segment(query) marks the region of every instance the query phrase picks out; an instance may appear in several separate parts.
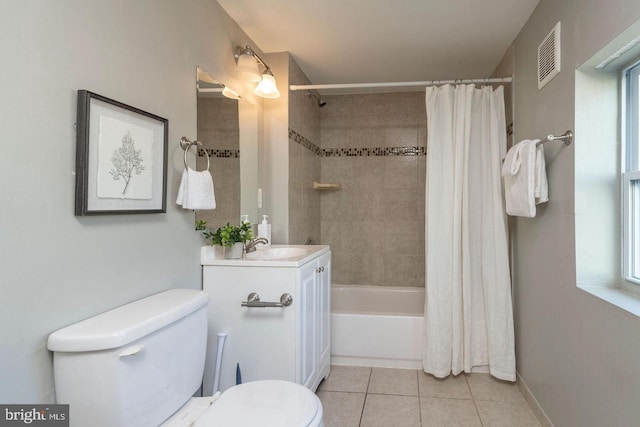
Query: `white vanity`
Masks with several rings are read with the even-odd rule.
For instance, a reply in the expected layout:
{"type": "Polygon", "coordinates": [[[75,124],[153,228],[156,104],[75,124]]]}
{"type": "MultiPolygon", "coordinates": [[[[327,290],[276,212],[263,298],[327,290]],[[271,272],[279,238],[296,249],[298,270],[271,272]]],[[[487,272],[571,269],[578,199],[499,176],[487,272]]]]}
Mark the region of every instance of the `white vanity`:
{"type": "Polygon", "coordinates": [[[242,382],[266,379],[281,379],[295,382],[315,391],[322,379],[328,376],[330,368],[330,308],[331,254],[329,246],[323,245],[296,246],[292,245],[272,245],[270,249],[258,250],[236,260],[217,259],[214,248],[203,246],[201,257],[203,269],[203,287],[209,294],[209,337],[204,380],[205,393],[211,389],[215,370],[218,333],[227,333],[222,359],[219,389],[223,391],[236,384],[236,368],[239,363],[242,382]]]}

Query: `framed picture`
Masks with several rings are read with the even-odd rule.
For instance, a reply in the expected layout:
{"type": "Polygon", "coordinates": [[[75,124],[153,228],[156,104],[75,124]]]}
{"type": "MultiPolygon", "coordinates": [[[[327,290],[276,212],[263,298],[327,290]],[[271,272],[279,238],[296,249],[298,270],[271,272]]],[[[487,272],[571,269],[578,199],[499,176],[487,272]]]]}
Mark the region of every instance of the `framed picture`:
{"type": "Polygon", "coordinates": [[[133,107],[86,90],[78,90],[77,109],[76,186],[75,211],[76,216],[115,214],[154,213],[166,213],[166,203],[168,130],[168,120],[133,107]]]}

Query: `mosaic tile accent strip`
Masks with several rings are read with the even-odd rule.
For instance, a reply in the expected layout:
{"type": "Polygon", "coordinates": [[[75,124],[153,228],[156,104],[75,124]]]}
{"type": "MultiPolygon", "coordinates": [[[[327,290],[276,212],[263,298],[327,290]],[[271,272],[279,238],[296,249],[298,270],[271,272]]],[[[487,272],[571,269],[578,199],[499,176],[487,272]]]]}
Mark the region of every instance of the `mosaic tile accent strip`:
{"type": "Polygon", "coordinates": [[[426,147],[396,147],[374,148],[337,148],[321,149],[311,141],[292,129],[289,129],[289,138],[321,157],[345,157],[368,156],[422,156],[426,155],[426,147]]]}
{"type": "Polygon", "coordinates": [[[369,156],[426,156],[426,147],[385,147],[381,148],[338,148],[322,149],[323,157],[346,157],[369,156]]]}
{"type": "MultiPolygon", "coordinates": [[[[394,156],[426,156],[427,152],[426,147],[374,147],[352,148],[330,148],[322,149],[293,129],[289,129],[289,138],[308,149],[317,155],[323,157],[339,157],[394,156]]],[[[513,123],[510,123],[506,128],[507,136],[513,135],[513,123]]]]}
{"type": "Polygon", "coordinates": [[[308,149],[318,156],[322,156],[322,150],[316,145],[311,141],[289,127],[289,139],[292,139],[299,144],[308,149]]]}
{"type": "MultiPolygon", "coordinates": [[[[216,158],[240,158],[240,150],[226,150],[210,149],[206,149],[207,154],[211,157],[216,158]]],[[[199,148],[198,153],[198,157],[204,157],[204,150],[199,148]]]]}

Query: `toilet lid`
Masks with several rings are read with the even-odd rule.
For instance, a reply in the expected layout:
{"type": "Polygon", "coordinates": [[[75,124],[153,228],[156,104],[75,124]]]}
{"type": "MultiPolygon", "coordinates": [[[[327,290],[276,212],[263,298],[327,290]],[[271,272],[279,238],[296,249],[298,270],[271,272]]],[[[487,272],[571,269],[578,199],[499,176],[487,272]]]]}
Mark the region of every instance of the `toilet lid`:
{"type": "Polygon", "coordinates": [[[322,418],[322,406],[317,396],[307,388],[291,382],[276,380],[263,380],[250,382],[232,387],[225,391],[211,406],[194,425],[194,427],[226,426],[233,427],[251,427],[255,426],[268,427],[294,427],[319,425],[322,418]]]}

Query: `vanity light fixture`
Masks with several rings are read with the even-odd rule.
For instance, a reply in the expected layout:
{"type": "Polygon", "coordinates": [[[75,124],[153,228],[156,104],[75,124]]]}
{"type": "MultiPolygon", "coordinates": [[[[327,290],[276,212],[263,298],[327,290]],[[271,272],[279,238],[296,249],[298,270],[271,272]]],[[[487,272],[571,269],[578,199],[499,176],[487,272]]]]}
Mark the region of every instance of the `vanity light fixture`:
{"type": "Polygon", "coordinates": [[[241,80],[252,82],[257,82],[261,80],[261,75],[258,63],[259,58],[248,45],[244,49],[240,47],[237,48],[238,54],[234,55],[236,59],[236,68],[235,73],[241,80]]]}
{"type": "Polygon", "coordinates": [[[254,91],[256,95],[266,98],[276,98],[280,97],[280,93],[277,88],[275,79],[272,72],[268,68],[262,75],[262,79],[254,91]]]}
{"type": "Polygon", "coordinates": [[[225,86],[222,91],[222,95],[228,98],[232,99],[236,99],[236,100],[241,98],[240,95],[233,90],[226,86],[225,86]]]}
{"type": "Polygon", "coordinates": [[[257,55],[248,45],[243,48],[239,46],[236,49],[235,59],[237,64],[235,72],[240,79],[251,82],[260,82],[254,91],[256,95],[267,98],[278,98],[280,94],[277,88],[275,78],[269,67],[259,55],[257,55]],[[259,67],[260,63],[266,69],[261,73],[259,67]]]}
{"type": "Polygon", "coordinates": [[[219,83],[215,83],[221,87],[217,87],[209,88],[197,87],[198,93],[206,93],[221,94],[227,98],[236,100],[242,98],[239,94],[233,90],[219,83]]]}

